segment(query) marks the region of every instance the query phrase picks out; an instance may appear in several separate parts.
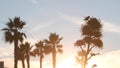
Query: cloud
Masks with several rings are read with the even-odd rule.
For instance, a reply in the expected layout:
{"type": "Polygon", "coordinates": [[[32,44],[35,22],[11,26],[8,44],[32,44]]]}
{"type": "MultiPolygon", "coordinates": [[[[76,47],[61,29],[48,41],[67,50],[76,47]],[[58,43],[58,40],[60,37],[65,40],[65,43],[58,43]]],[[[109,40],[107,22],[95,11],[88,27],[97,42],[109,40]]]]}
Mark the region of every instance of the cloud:
{"type": "Polygon", "coordinates": [[[120,50],[115,50],[117,51],[113,51],[100,55],[101,56],[96,56],[94,60],[94,61],[91,62],[91,64],[97,63],[95,64],[97,64],[97,68],[120,68],[120,63],[119,65],[120,61],[120,58],[119,60],[120,54],[120,50]]]}
{"type": "Polygon", "coordinates": [[[46,28],[52,25],[54,23],[50,22],[52,23],[41,24],[35,25],[33,29],[32,27],[32,31],[36,31],[41,29],[46,28]]]}
{"type": "MultiPolygon", "coordinates": [[[[106,21],[101,21],[103,24],[103,31],[108,32],[113,32],[120,33],[120,26],[116,25],[106,21]]],[[[78,25],[80,25],[84,23],[83,19],[76,17],[71,16],[63,14],[59,14],[59,17],[65,20],[75,24],[78,25]]]]}
{"type": "Polygon", "coordinates": [[[36,4],[38,3],[38,0],[29,0],[31,3],[36,4]]]}
{"type": "Polygon", "coordinates": [[[83,24],[83,20],[80,18],[75,17],[66,15],[61,13],[59,15],[60,19],[61,18],[72,23],[76,24],[77,25],[81,25],[82,22],[83,24]]]}
{"type": "Polygon", "coordinates": [[[28,25],[25,26],[27,27],[26,30],[34,32],[32,31],[39,31],[40,29],[47,28],[51,26],[55,23],[55,20],[50,20],[52,19],[48,20],[42,20],[38,18],[35,17],[37,16],[34,16],[29,18],[28,17],[29,21],[28,25]]]}
{"type": "Polygon", "coordinates": [[[5,47],[0,46],[0,59],[9,58],[13,56],[13,48],[12,50],[13,46],[9,45],[10,46],[5,45],[5,47]],[[9,51],[8,52],[8,50],[9,50],[9,51]]]}
{"type": "Polygon", "coordinates": [[[103,25],[103,30],[106,32],[115,32],[120,33],[120,26],[112,24],[108,22],[104,21],[102,21],[103,25]]]}

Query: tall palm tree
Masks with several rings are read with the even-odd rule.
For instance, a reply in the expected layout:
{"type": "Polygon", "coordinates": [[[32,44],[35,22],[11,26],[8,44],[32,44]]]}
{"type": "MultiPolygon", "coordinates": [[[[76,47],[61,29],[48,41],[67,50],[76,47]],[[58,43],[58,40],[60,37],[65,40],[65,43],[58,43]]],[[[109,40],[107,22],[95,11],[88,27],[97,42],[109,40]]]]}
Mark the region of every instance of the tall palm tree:
{"type": "Polygon", "coordinates": [[[86,16],[85,20],[84,18],[85,24],[82,24],[81,32],[82,34],[82,39],[78,40],[75,42],[75,47],[76,45],[79,49],[78,54],[77,58],[76,56],[78,62],[81,64],[82,68],[86,68],[87,63],[90,58],[91,60],[91,56],[92,57],[99,54],[99,53],[94,52],[98,49],[96,48],[100,49],[103,48],[103,43],[101,39],[102,35],[102,30],[101,32],[102,26],[101,21],[93,17],[88,16],[87,18],[86,16]]]}
{"type": "Polygon", "coordinates": [[[12,20],[13,19],[9,19],[9,20],[6,25],[7,25],[7,27],[2,29],[4,31],[5,41],[10,43],[14,43],[14,68],[17,68],[18,58],[18,54],[17,56],[18,52],[18,46],[19,40],[21,43],[24,39],[24,37],[26,37],[25,33],[21,32],[22,28],[23,30],[24,25],[26,25],[26,23],[24,21],[20,20],[20,17],[16,17],[12,20]]]}
{"type": "Polygon", "coordinates": [[[60,45],[60,41],[64,38],[60,37],[58,37],[60,36],[55,33],[50,33],[49,39],[45,39],[45,41],[46,45],[50,47],[50,49],[49,49],[52,54],[53,64],[53,68],[56,68],[56,53],[58,52],[62,53],[63,52],[62,47],[62,45],[60,45]]]}

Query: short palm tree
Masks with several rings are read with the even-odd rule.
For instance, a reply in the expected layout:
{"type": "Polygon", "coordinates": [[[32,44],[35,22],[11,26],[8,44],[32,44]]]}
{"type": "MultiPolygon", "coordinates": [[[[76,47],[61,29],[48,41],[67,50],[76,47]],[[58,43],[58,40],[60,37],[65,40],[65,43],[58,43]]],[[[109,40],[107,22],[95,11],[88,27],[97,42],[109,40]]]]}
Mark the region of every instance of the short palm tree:
{"type": "Polygon", "coordinates": [[[25,57],[27,62],[27,67],[30,68],[30,55],[32,47],[32,45],[31,47],[29,42],[25,42],[24,46],[25,44],[25,55],[26,53],[25,57]]]}
{"type": "Polygon", "coordinates": [[[24,42],[26,43],[21,43],[19,49],[19,58],[22,62],[23,68],[25,68],[24,60],[26,59],[27,63],[27,68],[30,68],[30,50],[32,49],[32,45],[31,47],[29,42],[24,42]]]}
{"type": "Polygon", "coordinates": [[[58,52],[62,53],[63,52],[62,47],[62,45],[60,45],[60,41],[64,38],[60,37],[58,37],[60,36],[55,33],[50,33],[49,39],[45,39],[45,44],[50,47],[48,49],[51,51],[48,51],[52,53],[53,64],[53,68],[56,68],[56,53],[58,52]]]}
{"type": "Polygon", "coordinates": [[[33,50],[34,56],[39,56],[40,58],[40,68],[42,68],[42,62],[44,55],[45,46],[43,41],[39,41],[39,42],[35,44],[35,47],[37,47],[33,50]]]}
{"type": "Polygon", "coordinates": [[[24,25],[26,25],[26,23],[24,21],[20,20],[20,17],[16,17],[12,20],[13,19],[9,19],[9,20],[6,25],[7,25],[7,27],[2,29],[4,31],[5,41],[10,43],[14,43],[14,68],[17,68],[18,58],[18,54],[17,56],[18,52],[18,46],[19,40],[21,43],[24,39],[24,37],[26,37],[25,33],[21,32],[22,28],[23,30],[24,25]]]}
{"type": "Polygon", "coordinates": [[[26,53],[25,55],[25,45],[22,43],[21,43],[18,50],[19,50],[18,56],[20,57],[18,57],[19,59],[20,60],[22,61],[22,67],[25,68],[25,63],[24,62],[26,53]]]}
{"type": "Polygon", "coordinates": [[[82,39],[78,40],[75,42],[75,47],[76,45],[79,49],[78,54],[77,58],[76,56],[78,62],[81,64],[82,68],[86,68],[87,63],[89,59],[92,59],[90,58],[96,55],[97,55],[99,54],[95,52],[98,47],[99,49],[103,48],[103,43],[101,39],[102,35],[101,28],[102,30],[102,25],[100,21],[100,20],[97,19],[89,16],[84,19],[85,20],[85,24],[82,25],[81,31],[82,35],[82,39]]]}

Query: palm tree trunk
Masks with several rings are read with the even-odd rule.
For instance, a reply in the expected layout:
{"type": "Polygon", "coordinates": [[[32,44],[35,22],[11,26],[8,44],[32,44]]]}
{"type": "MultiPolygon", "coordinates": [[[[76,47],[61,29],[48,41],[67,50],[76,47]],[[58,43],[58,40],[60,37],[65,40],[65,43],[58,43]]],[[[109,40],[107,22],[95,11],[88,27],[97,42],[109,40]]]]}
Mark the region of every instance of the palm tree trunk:
{"type": "Polygon", "coordinates": [[[15,38],[14,43],[14,68],[17,68],[18,58],[18,54],[17,56],[18,52],[18,42],[15,38]]]}
{"type": "Polygon", "coordinates": [[[42,68],[42,55],[40,55],[40,68],[42,68]]]}
{"type": "Polygon", "coordinates": [[[16,50],[14,48],[14,68],[17,68],[17,64],[18,60],[17,59],[16,50]]]}
{"type": "Polygon", "coordinates": [[[53,68],[56,68],[56,52],[54,48],[53,50],[53,54],[52,52],[53,58],[53,68]]]}
{"type": "Polygon", "coordinates": [[[22,60],[22,67],[25,68],[25,65],[23,57],[22,60]]]}
{"type": "Polygon", "coordinates": [[[30,68],[30,58],[28,54],[27,59],[27,68],[30,68]]]}

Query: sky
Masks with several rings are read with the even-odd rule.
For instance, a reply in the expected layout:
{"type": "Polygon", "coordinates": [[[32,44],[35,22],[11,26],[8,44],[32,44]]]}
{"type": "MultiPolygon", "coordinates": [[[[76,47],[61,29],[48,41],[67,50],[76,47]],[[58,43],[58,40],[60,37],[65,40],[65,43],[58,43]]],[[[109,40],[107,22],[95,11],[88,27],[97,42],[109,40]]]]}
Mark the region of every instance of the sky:
{"type": "MultiPolygon", "coordinates": [[[[97,18],[100,19],[103,24],[103,31],[102,29],[103,35],[102,39],[104,45],[103,50],[98,51],[101,53],[99,56],[94,57],[94,60],[89,63],[93,64],[91,63],[97,63],[97,67],[95,68],[120,68],[120,62],[119,58],[120,54],[120,41],[119,43],[120,37],[120,18],[119,20],[120,14],[120,0],[0,0],[0,29],[1,29],[7,26],[5,25],[8,21],[10,17],[12,20],[15,16],[19,16],[21,19],[27,23],[23,31],[27,34],[28,38],[26,40],[33,44],[40,40],[48,38],[49,34],[52,33],[56,32],[61,37],[63,37],[63,41],[62,39],[61,44],[63,44],[63,50],[64,50],[63,54],[57,54],[57,62],[59,67],[59,65],[61,66],[67,63],[68,62],[74,62],[76,61],[71,61],[76,55],[76,49],[74,46],[74,42],[79,39],[81,38],[80,28],[83,21],[84,17],[88,16],[92,16],[97,18]]],[[[13,68],[13,44],[6,43],[4,40],[4,36],[2,31],[0,31],[0,61],[4,61],[5,62],[5,66],[9,68],[13,68]]],[[[46,56],[45,56],[43,64],[44,67],[42,68],[49,68],[46,66],[52,67],[52,59],[51,54],[46,56]],[[50,61],[47,60],[49,59],[50,61]]],[[[32,57],[31,60],[31,67],[39,67],[39,64],[38,57],[32,57]]],[[[19,62],[19,66],[21,66],[21,62],[19,62]]]]}

